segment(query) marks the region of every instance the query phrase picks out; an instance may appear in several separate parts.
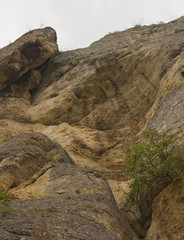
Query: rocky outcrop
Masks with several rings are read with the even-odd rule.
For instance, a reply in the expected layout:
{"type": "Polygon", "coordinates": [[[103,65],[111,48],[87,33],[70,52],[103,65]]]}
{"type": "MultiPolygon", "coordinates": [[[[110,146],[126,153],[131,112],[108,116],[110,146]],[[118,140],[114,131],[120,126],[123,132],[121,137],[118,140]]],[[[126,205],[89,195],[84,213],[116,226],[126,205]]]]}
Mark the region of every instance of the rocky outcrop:
{"type": "MultiPolygon", "coordinates": [[[[89,48],[57,53],[43,65],[38,59],[39,66],[32,66],[30,70],[9,87],[0,93],[0,103],[4,107],[0,109],[0,126],[4,119],[12,126],[11,130],[5,130],[5,136],[2,132],[1,141],[26,132],[40,131],[47,135],[53,140],[61,143],[74,159],[76,163],[85,166],[93,166],[102,172],[107,178],[115,180],[122,178],[121,169],[123,156],[127,153],[130,145],[135,142],[160,104],[175,89],[183,84],[184,78],[182,73],[184,64],[183,59],[183,17],[168,24],[138,27],[122,32],[111,34],[94,43],[89,48]],[[67,134],[67,139],[62,133],[67,134]]],[[[49,43],[55,40],[53,29],[47,28],[43,30],[37,30],[24,36],[20,42],[32,39],[32,34],[48,36],[46,42],[49,43]]],[[[11,49],[17,47],[16,43],[4,49],[11,49]]]]}
{"type": "Polygon", "coordinates": [[[58,50],[56,42],[56,35],[55,31],[51,28],[42,29],[31,31],[24,35],[13,43],[4,48],[0,49],[0,91],[6,87],[11,85],[17,81],[20,77],[31,69],[39,67],[47,61],[49,57],[55,54],[58,50]]]}
{"type": "Polygon", "coordinates": [[[0,145],[0,185],[9,197],[15,200],[7,208],[7,213],[5,216],[1,211],[0,224],[0,239],[32,239],[31,234],[34,234],[35,221],[38,217],[40,223],[44,221],[48,224],[54,221],[54,226],[52,226],[53,236],[55,232],[60,237],[67,239],[124,239],[138,239],[136,235],[132,230],[119,211],[114,200],[112,193],[107,183],[101,174],[92,168],[84,168],[76,166],[71,158],[59,144],[52,143],[47,137],[40,133],[31,133],[14,138],[0,145]],[[20,199],[38,199],[36,200],[22,200],[20,199]]]}
{"type": "Polygon", "coordinates": [[[162,240],[169,239],[176,239],[180,240],[184,239],[184,224],[183,226],[184,220],[184,187],[183,189],[184,183],[184,178],[180,178],[176,179],[165,189],[156,197],[154,201],[153,208],[152,221],[151,226],[146,235],[145,240],[154,240],[158,239],[162,240]]]}
{"type": "MultiPolygon", "coordinates": [[[[142,205],[142,210],[147,212],[147,216],[152,215],[151,222],[151,226],[148,231],[146,239],[183,239],[184,235],[183,234],[184,230],[183,226],[184,218],[182,217],[184,213],[183,210],[183,190],[183,179],[177,179],[168,185],[169,181],[164,181],[158,185],[152,185],[144,195],[144,202],[142,205]]],[[[184,143],[183,138],[184,140],[184,124],[183,117],[184,103],[183,99],[184,89],[184,85],[183,85],[173,91],[163,102],[159,107],[149,122],[147,126],[162,132],[168,130],[176,135],[176,139],[172,151],[181,155],[181,157],[176,160],[175,164],[184,170],[184,150],[183,152],[184,143]]]]}
{"type": "Polygon", "coordinates": [[[56,41],[56,35],[55,31],[51,28],[42,29],[31,31],[24,35],[16,41],[8,46],[0,50],[0,102],[1,106],[3,106],[0,110],[0,119],[9,119],[17,121],[22,123],[29,122],[30,118],[28,113],[28,109],[30,105],[31,98],[30,91],[37,87],[40,82],[42,78],[41,73],[36,69],[41,67],[49,58],[58,52],[58,49],[56,41]]]}
{"type": "MultiPolygon", "coordinates": [[[[180,150],[184,153],[182,150],[184,146],[184,117],[183,119],[184,111],[184,97],[183,99],[184,93],[184,85],[179,86],[181,87],[175,89],[164,101],[159,107],[151,119],[148,124],[148,127],[150,127],[158,130],[163,132],[168,130],[173,133],[174,133],[176,137],[177,143],[180,147],[180,150]]],[[[177,163],[184,168],[184,162],[177,163]]]]}
{"type": "MultiPolygon", "coordinates": [[[[113,204],[106,199],[101,194],[91,195],[77,195],[72,197],[67,195],[51,198],[35,200],[28,200],[12,202],[11,209],[6,216],[0,219],[1,226],[0,229],[0,236],[2,240],[16,239],[33,239],[32,236],[33,229],[43,223],[44,224],[44,230],[49,229],[49,236],[53,237],[57,234],[58,238],[71,239],[84,239],[82,240],[91,239],[93,240],[100,239],[104,240],[139,239],[131,233],[127,228],[125,231],[127,233],[123,233],[122,228],[126,228],[121,224],[122,220],[116,215],[118,210],[113,208],[113,204]],[[108,214],[111,222],[111,228],[115,230],[108,229],[107,223],[102,221],[106,219],[108,214]],[[115,214],[117,220],[114,220],[111,214],[115,214]],[[108,213],[105,211],[109,211],[109,207],[111,209],[108,213]],[[100,217],[96,217],[98,213],[100,217]]],[[[33,235],[34,237],[39,235],[33,235]]]]}
{"type": "Polygon", "coordinates": [[[55,148],[52,142],[46,137],[40,133],[29,133],[31,134],[26,134],[12,139],[0,145],[0,185],[3,190],[7,192],[9,188],[15,187],[26,181],[34,176],[38,172],[50,161],[62,161],[66,162],[67,158],[67,161],[72,163],[73,161],[58,144],[55,148]]]}
{"type": "MultiPolygon", "coordinates": [[[[77,238],[88,239],[87,234],[93,239],[124,239],[129,234],[131,239],[137,238],[114,205],[114,201],[107,184],[98,171],[89,169],[95,168],[101,172],[108,180],[117,202],[121,207],[121,202],[124,198],[120,193],[120,187],[127,190],[127,183],[122,175],[123,157],[129,151],[129,147],[138,140],[143,129],[151,127],[161,131],[169,129],[176,134],[177,140],[176,144],[183,148],[184,130],[183,118],[184,64],[183,23],[183,17],[166,24],[137,27],[128,30],[107,35],[87,48],[63,52],[58,52],[55,30],[48,28],[36,30],[24,35],[14,43],[0,50],[0,144],[0,157],[1,161],[0,186],[16,201],[11,203],[12,212],[6,216],[8,226],[1,225],[4,239],[22,235],[29,239],[26,222],[30,224],[28,228],[32,229],[31,221],[23,210],[25,206],[37,206],[41,216],[48,206],[58,210],[56,218],[65,229],[66,223],[62,219],[58,204],[65,206],[67,223],[71,221],[71,216],[76,216],[74,223],[82,221],[82,217],[87,220],[86,231],[80,232],[80,226],[68,224],[66,237],[73,239],[77,238]],[[12,225],[12,219],[18,209],[23,220],[16,218],[17,225],[12,225]],[[25,133],[29,134],[4,142],[10,139],[25,133]],[[46,139],[41,133],[47,135],[51,140],[46,139]],[[90,200],[96,204],[93,209],[90,200]],[[23,228],[18,228],[19,223],[23,224],[23,228]],[[11,225],[15,226],[12,230],[7,227],[11,225]],[[71,205],[74,206],[70,216],[71,205]],[[66,154],[65,150],[69,153],[71,157],[66,154]],[[98,211],[101,205],[103,210],[98,211]],[[38,140],[34,141],[35,135],[38,140]]],[[[159,197],[167,189],[174,189],[169,185],[164,191],[161,187],[154,196],[149,196],[148,206],[150,214],[152,213],[152,204],[154,200],[153,217],[150,228],[147,234],[147,240],[153,236],[167,239],[165,233],[169,227],[169,223],[155,235],[155,227],[160,225],[156,208],[159,197]]],[[[49,207],[49,221],[56,217],[49,207]]],[[[59,236],[66,236],[62,227],[59,236]]],[[[56,221],[56,229],[60,229],[60,224],[56,221]]],[[[177,163],[183,167],[183,161],[177,163]]],[[[163,219],[168,216],[166,211],[163,219]]],[[[179,223],[177,229],[181,229],[179,223]]]]}
{"type": "Polygon", "coordinates": [[[43,81],[33,94],[32,99],[33,106],[30,110],[33,122],[38,122],[50,125],[60,124],[64,122],[74,125],[86,126],[93,129],[104,130],[117,129],[137,124],[147,113],[156,101],[158,105],[170,92],[183,82],[183,78],[181,74],[181,69],[183,66],[183,18],[175,22],[164,25],[159,25],[147,27],[137,28],[109,35],[97,42],[92,44],[89,48],[70,52],[60,53],[49,60],[43,73],[43,81]]]}

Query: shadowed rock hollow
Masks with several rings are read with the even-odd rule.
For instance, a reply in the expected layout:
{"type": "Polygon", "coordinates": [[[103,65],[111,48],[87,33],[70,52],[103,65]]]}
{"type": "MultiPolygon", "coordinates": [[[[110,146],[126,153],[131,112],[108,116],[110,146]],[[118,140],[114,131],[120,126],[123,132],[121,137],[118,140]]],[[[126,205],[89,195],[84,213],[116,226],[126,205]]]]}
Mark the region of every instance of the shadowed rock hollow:
{"type": "MultiPolygon", "coordinates": [[[[0,50],[0,143],[0,185],[16,201],[12,203],[12,215],[7,216],[7,226],[2,228],[4,239],[9,239],[13,236],[8,226],[12,224],[11,219],[18,209],[24,209],[28,205],[37,206],[42,215],[51,200],[47,197],[54,197],[53,204],[66,204],[66,215],[72,217],[79,201],[86,202],[83,207],[76,212],[76,223],[83,213],[89,215],[88,223],[90,238],[77,232],[78,226],[69,224],[67,229],[73,229],[71,233],[66,234],[67,239],[75,239],[74,233],[78,234],[75,238],[88,239],[137,239],[123,216],[119,213],[107,184],[101,175],[106,177],[119,206],[124,198],[119,189],[117,182],[124,188],[128,187],[120,171],[123,165],[123,156],[129,151],[129,147],[138,140],[143,129],[149,126],[161,131],[169,129],[176,134],[178,144],[183,147],[183,139],[184,67],[184,17],[166,24],[137,27],[121,32],[111,33],[87,48],[71,51],[59,52],[56,41],[56,32],[51,28],[40,29],[29,32],[10,45],[0,50]],[[87,209],[92,208],[89,198],[94,199],[94,208],[90,214],[87,209]],[[69,214],[72,202],[76,202],[73,211],[69,214]],[[95,170],[89,170],[88,167],[97,169],[101,174],[95,170]],[[98,226],[102,234],[98,236],[98,226]],[[21,201],[19,199],[38,199],[21,201]],[[99,203],[104,210],[97,211],[100,207],[99,203]],[[67,202],[68,195],[73,196],[67,202]],[[40,133],[46,134],[50,140],[40,133]],[[113,224],[109,216],[113,216],[113,224]]],[[[155,239],[169,239],[164,234],[171,225],[173,220],[169,218],[166,211],[161,219],[168,222],[163,231],[159,230],[157,236],[154,230],[161,226],[156,208],[163,209],[164,205],[159,205],[162,193],[154,200],[153,221],[145,239],[150,239],[154,235],[155,239]]],[[[183,239],[182,230],[179,234],[169,232],[170,239],[183,239]]],[[[183,229],[182,223],[183,219],[180,215],[176,229],[183,229]]],[[[168,193],[163,192],[163,198],[167,196],[173,196],[172,186],[168,193]]],[[[16,234],[23,235],[25,225],[23,229],[15,230],[16,234]]],[[[26,214],[20,210],[20,215],[26,218],[26,214]]],[[[172,199],[174,203],[170,203],[171,209],[177,200],[172,199]]],[[[178,199],[182,199],[182,194],[178,193],[178,199]]],[[[63,226],[59,234],[63,233],[63,226]]],[[[60,225],[56,222],[58,230],[60,225]]],[[[24,235],[28,237],[28,232],[24,235]]]]}

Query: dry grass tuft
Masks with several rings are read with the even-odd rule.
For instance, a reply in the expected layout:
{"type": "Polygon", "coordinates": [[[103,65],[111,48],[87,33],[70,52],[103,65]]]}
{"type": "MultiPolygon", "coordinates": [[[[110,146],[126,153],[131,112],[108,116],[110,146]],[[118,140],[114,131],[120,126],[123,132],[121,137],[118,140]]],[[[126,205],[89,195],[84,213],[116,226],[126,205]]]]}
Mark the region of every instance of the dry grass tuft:
{"type": "Polygon", "coordinates": [[[54,232],[53,228],[53,224],[48,220],[46,216],[42,217],[40,216],[36,216],[32,221],[34,220],[33,225],[32,232],[30,232],[31,236],[32,236],[33,240],[62,240],[62,239],[58,237],[58,235],[54,232]]]}

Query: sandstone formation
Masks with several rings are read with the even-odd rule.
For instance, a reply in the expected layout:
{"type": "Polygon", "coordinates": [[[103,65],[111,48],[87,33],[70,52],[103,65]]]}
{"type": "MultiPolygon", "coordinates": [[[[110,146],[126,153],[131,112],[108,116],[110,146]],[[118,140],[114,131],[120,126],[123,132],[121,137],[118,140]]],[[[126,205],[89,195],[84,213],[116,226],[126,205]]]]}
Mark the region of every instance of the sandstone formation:
{"type": "MultiPolygon", "coordinates": [[[[121,169],[123,156],[127,151],[130,145],[135,142],[151,117],[165,97],[182,84],[184,79],[182,74],[184,65],[183,58],[183,17],[168,24],[138,27],[122,32],[111,34],[92,44],[89,48],[57,53],[44,65],[39,69],[34,67],[10,87],[0,93],[0,100],[2,107],[0,111],[1,120],[0,125],[8,124],[13,127],[1,127],[4,132],[1,137],[2,141],[25,132],[40,131],[47,135],[53,140],[59,142],[70,154],[74,158],[76,163],[85,166],[93,166],[102,172],[110,179],[116,180],[121,178],[121,169]],[[67,134],[67,138],[63,135],[67,134]]],[[[45,31],[45,35],[50,35],[54,31],[47,28],[43,30],[38,30],[31,33],[38,35],[45,31]]],[[[50,36],[47,41],[46,46],[50,43],[50,36]]]]}
{"type": "Polygon", "coordinates": [[[31,69],[39,67],[47,61],[49,57],[55,54],[58,50],[56,42],[56,35],[55,31],[51,28],[46,28],[42,30],[37,30],[31,31],[23,36],[12,44],[9,45],[0,50],[0,91],[6,87],[11,85],[17,81],[20,77],[31,69]]]}
{"type": "Polygon", "coordinates": [[[151,226],[147,233],[145,240],[154,240],[158,239],[162,240],[169,239],[176,239],[180,240],[184,239],[184,218],[183,214],[184,208],[184,178],[182,179],[176,179],[165,189],[156,197],[154,201],[153,208],[152,221],[151,226]]]}
{"type": "MultiPolygon", "coordinates": [[[[126,220],[118,210],[107,183],[102,177],[106,177],[115,197],[117,204],[121,207],[124,197],[119,188],[127,189],[127,183],[122,175],[123,158],[128,151],[130,146],[138,140],[143,129],[150,127],[163,131],[169,129],[176,134],[177,144],[183,150],[184,128],[183,114],[184,104],[184,45],[183,41],[184,31],[184,16],[174,21],[165,24],[137,27],[121,32],[116,32],[108,35],[84,49],[62,52],[58,52],[55,31],[51,28],[40,29],[29,32],[10,45],[0,50],[0,144],[0,185],[12,199],[16,200],[11,203],[11,212],[5,217],[6,221],[0,219],[2,239],[30,239],[28,230],[34,227],[25,210],[29,206],[43,217],[43,212],[48,210],[49,223],[57,219],[55,225],[59,236],[71,239],[137,239],[126,220]],[[79,222],[85,222],[84,226],[79,227],[79,222]],[[66,210],[63,218],[62,205],[66,210]],[[18,210],[21,217],[15,215],[18,210]],[[11,219],[16,219],[15,226],[11,219]],[[90,238],[86,235],[88,231],[90,238]]],[[[149,210],[151,215],[153,202],[153,218],[146,227],[147,231],[146,240],[155,239],[182,239],[183,230],[182,223],[184,215],[181,200],[183,193],[178,190],[183,186],[183,182],[176,184],[175,191],[172,184],[165,189],[160,187],[148,203],[149,210]],[[176,191],[178,196],[169,202],[170,210],[165,209],[163,202],[168,198],[172,199],[176,191]],[[175,216],[169,220],[168,224],[162,225],[160,220],[166,221],[171,213],[175,216]],[[181,204],[177,206],[181,214],[175,210],[174,206],[178,200],[181,204]],[[172,227],[167,236],[166,232],[173,225],[178,233],[172,227]],[[177,224],[173,219],[180,219],[177,224]],[[164,212],[160,219],[160,211],[164,212]]],[[[184,160],[178,163],[182,168],[184,160]]]]}
{"type": "Polygon", "coordinates": [[[14,138],[0,145],[0,185],[9,197],[14,200],[7,208],[8,212],[4,217],[2,211],[0,214],[0,239],[4,240],[15,239],[32,239],[31,233],[34,233],[34,228],[38,223],[34,220],[38,218],[40,224],[46,219],[48,224],[54,221],[54,225],[51,230],[55,234],[62,239],[102,239],[106,240],[131,239],[138,239],[119,211],[114,200],[112,193],[107,183],[101,174],[92,168],[84,168],[76,166],[71,158],[59,144],[54,144],[44,135],[40,133],[30,133],[14,138]],[[22,200],[16,201],[19,199],[38,199],[36,200],[22,200]]]}

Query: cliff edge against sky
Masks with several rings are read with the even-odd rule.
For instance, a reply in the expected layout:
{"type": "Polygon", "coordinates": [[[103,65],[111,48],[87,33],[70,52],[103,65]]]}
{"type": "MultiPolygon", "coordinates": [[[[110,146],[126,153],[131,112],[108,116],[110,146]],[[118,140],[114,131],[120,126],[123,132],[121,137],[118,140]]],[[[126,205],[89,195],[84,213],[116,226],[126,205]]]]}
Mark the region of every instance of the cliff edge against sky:
{"type": "MultiPolygon", "coordinates": [[[[129,147],[139,139],[142,132],[147,126],[162,131],[169,130],[176,135],[177,143],[183,147],[184,129],[184,18],[182,17],[167,24],[160,24],[148,26],[140,26],[121,32],[116,32],[108,35],[84,49],[62,52],[58,51],[56,32],[50,27],[31,31],[24,35],[13,43],[0,50],[0,185],[3,189],[13,200],[8,214],[0,219],[0,239],[32,239],[29,231],[33,226],[29,216],[29,212],[48,212],[50,220],[56,219],[55,226],[60,237],[64,239],[139,239],[124,216],[117,207],[116,203],[120,206],[124,195],[117,190],[119,185],[126,189],[127,184],[122,174],[123,158],[129,151],[129,147]]],[[[152,221],[145,236],[145,240],[162,239],[184,239],[183,216],[183,182],[176,184],[172,183],[157,196],[153,204],[152,221]],[[165,203],[168,199],[169,211],[165,203]],[[168,223],[162,226],[161,220],[168,223]]]]}

